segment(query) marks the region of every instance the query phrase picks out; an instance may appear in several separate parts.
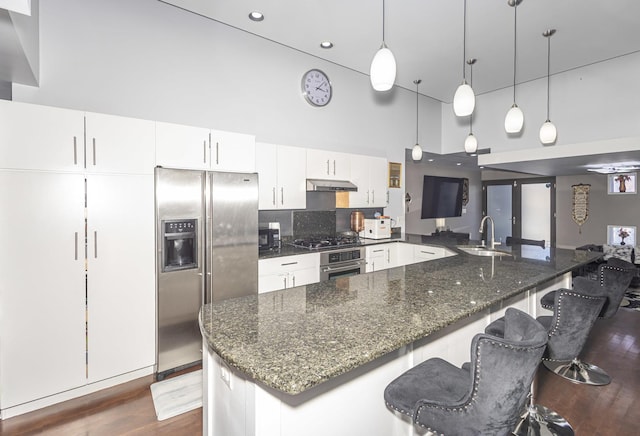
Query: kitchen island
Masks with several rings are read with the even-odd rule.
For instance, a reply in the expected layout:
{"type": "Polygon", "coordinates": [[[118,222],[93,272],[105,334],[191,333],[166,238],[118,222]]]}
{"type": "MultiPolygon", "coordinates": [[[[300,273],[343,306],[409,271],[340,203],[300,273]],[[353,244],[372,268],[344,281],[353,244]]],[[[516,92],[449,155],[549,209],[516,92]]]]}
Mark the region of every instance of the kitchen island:
{"type": "Polygon", "coordinates": [[[526,250],[515,247],[514,256],[482,257],[459,253],[455,256],[258,295],[221,301],[203,306],[200,317],[203,340],[205,379],[203,397],[204,434],[245,435],[411,435],[414,431],[412,426],[386,409],[382,395],[385,386],[403,372],[428,358],[438,356],[459,365],[468,360],[471,338],[504,312],[507,306],[516,307],[535,316],[541,313],[538,295],[548,290],[571,286],[571,271],[597,258],[599,253],[548,248],[542,256],[521,257],[526,250]]]}

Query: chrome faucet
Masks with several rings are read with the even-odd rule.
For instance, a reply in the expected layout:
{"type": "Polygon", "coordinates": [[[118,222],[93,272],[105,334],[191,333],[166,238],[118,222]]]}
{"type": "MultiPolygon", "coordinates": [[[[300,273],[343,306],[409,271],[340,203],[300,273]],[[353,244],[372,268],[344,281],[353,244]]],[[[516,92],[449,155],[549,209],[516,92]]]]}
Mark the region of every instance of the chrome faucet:
{"type": "Polygon", "coordinates": [[[486,216],[482,218],[480,225],[479,232],[482,233],[484,229],[485,223],[486,220],[489,219],[491,223],[491,238],[489,241],[489,248],[491,249],[495,249],[495,246],[500,244],[501,243],[496,243],[495,238],[495,228],[494,221],[492,217],[488,215],[486,215],[486,216]]]}

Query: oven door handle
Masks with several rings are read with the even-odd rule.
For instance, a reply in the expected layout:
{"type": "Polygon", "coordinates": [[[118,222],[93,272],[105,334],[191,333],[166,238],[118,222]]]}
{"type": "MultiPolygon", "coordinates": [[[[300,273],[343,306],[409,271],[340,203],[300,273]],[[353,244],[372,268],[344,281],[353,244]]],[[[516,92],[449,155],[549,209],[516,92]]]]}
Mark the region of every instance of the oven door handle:
{"type": "Polygon", "coordinates": [[[364,261],[360,260],[360,261],[353,262],[348,264],[349,265],[343,265],[335,267],[327,266],[322,266],[321,269],[322,272],[335,272],[344,270],[348,269],[352,269],[355,267],[362,267],[364,261]]]}

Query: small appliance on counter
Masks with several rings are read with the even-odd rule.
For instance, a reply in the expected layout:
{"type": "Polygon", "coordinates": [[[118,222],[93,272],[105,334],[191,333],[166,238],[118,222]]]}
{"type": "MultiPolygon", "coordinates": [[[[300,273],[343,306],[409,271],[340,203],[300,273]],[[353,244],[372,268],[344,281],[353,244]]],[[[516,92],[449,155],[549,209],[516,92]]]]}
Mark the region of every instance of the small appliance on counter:
{"type": "Polygon", "coordinates": [[[364,219],[364,230],[358,233],[361,238],[376,239],[383,239],[391,237],[391,220],[388,218],[377,218],[375,219],[364,219]]]}
{"type": "Polygon", "coordinates": [[[280,222],[270,222],[268,223],[259,223],[259,251],[273,250],[281,249],[280,228],[280,222]]]}

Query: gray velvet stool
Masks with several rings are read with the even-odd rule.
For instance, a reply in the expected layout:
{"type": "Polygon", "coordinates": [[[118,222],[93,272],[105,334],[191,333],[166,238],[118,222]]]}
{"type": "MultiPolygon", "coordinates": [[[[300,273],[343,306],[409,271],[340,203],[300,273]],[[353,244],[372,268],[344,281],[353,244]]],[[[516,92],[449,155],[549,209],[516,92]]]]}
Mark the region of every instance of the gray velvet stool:
{"type": "MultiPolygon", "coordinates": [[[[612,317],[617,313],[623,298],[633,279],[637,273],[637,269],[634,264],[617,258],[610,258],[607,262],[600,265],[598,269],[598,277],[597,281],[604,290],[607,298],[599,317],[608,318],[612,317]]],[[[556,291],[551,291],[543,296],[540,301],[542,307],[549,310],[553,310],[554,304],[554,296],[556,291]]],[[[582,277],[576,277],[574,280],[574,289],[577,283],[581,287],[581,283],[589,279],[582,277]]]]}
{"type": "Polygon", "coordinates": [[[541,316],[536,319],[548,330],[549,338],[547,349],[543,358],[544,366],[555,373],[573,382],[597,385],[604,385],[610,382],[609,376],[602,370],[596,366],[581,361],[578,357],[599,314],[606,300],[603,289],[597,282],[590,280],[574,281],[574,290],[562,289],[555,291],[554,298],[554,316],[541,316]]]}
{"type": "Polygon", "coordinates": [[[526,401],[530,386],[544,351],[548,336],[544,327],[527,314],[516,309],[508,308],[505,315],[504,338],[484,333],[474,335],[471,346],[471,362],[459,368],[440,358],[430,359],[405,372],[389,384],[384,391],[384,399],[389,408],[410,417],[413,423],[432,432],[450,435],[508,435],[515,428],[526,401]]]}

